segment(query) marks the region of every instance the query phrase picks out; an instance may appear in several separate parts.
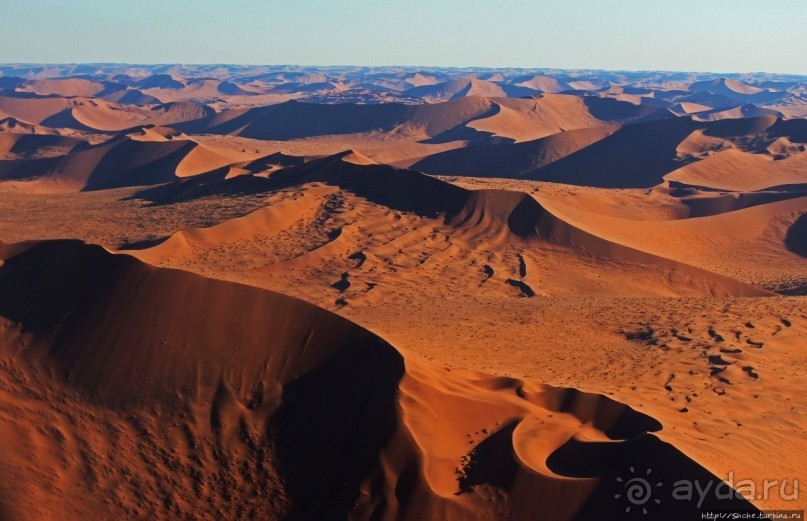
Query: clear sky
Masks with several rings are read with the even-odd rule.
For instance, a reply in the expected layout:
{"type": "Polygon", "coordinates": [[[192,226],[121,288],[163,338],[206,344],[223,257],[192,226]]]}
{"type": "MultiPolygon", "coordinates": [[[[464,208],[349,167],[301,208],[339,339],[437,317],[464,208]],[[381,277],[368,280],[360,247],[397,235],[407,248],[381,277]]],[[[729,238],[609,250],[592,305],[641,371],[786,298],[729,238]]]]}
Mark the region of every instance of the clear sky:
{"type": "Polygon", "coordinates": [[[88,62],[349,65],[411,65],[679,70],[723,72],[774,72],[807,74],[807,0],[324,0],[0,0],[0,62],[88,62]]]}

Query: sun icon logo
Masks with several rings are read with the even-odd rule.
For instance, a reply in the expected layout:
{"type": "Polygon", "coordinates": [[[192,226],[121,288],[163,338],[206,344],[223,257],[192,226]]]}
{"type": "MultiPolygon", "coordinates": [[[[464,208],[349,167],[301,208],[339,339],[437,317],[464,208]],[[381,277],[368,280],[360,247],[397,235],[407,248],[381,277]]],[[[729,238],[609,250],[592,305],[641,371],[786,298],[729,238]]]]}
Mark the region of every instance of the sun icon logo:
{"type": "Polygon", "coordinates": [[[632,507],[641,507],[642,513],[646,515],[648,511],[645,505],[652,500],[654,504],[660,504],[662,500],[652,497],[654,487],[660,487],[664,484],[660,481],[652,485],[650,479],[652,469],[648,468],[643,476],[637,475],[635,467],[631,466],[629,469],[631,476],[626,479],[619,477],[615,478],[617,482],[623,484],[623,492],[614,495],[614,499],[620,499],[624,495],[630,504],[626,507],[625,512],[631,512],[632,507]]]}

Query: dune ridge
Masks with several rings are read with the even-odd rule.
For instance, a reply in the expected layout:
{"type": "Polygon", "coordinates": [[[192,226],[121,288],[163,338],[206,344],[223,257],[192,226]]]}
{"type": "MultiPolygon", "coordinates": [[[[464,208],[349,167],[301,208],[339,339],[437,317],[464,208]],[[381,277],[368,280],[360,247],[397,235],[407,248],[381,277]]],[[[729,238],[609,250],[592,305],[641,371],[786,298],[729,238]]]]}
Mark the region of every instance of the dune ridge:
{"type": "MultiPolygon", "coordinates": [[[[63,487],[82,487],[91,478],[100,492],[80,502],[68,502],[62,512],[69,519],[91,505],[107,513],[193,515],[200,507],[256,514],[281,514],[296,517],[383,519],[459,518],[544,510],[557,519],[584,519],[597,510],[606,519],[622,519],[624,509],[612,501],[608,469],[647,460],[676,473],[709,477],[710,473],[648,432],[661,428],[657,421],[605,397],[472,373],[446,376],[346,320],[289,297],[175,271],[151,268],[127,256],[113,255],[99,248],[65,240],[4,247],[4,263],[0,268],[0,316],[9,321],[3,330],[3,356],[27,376],[16,385],[37,382],[67,410],[88,399],[96,411],[79,426],[54,423],[66,441],[88,429],[115,432],[121,441],[137,437],[142,460],[123,450],[115,469],[107,466],[112,455],[100,431],[87,440],[97,455],[84,463],[92,474],[71,474],[72,458],[55,465],[63,487]],[[178,442],[182,452],[165,455],[144,484],[154,500],[132,504],[127,500],[135,491],[114,475],[135,469],[178,442]],[[201,489],[176,484],[166,502],[154,479],[177,479],[167,469],[192,467],[201,489]],[[245,467],[211,475],[211,459],[244,462],[245,467]],[[580,463],[588,447],[610,460],[608,468],[580,463]],[[168,428],[156,431],[142,416],[154,405],[160,408],[155,418],[168,428]],[[266,503],[240,491],[259,491],[277,499],[266,503]],[[111,488],[116,499],[102,503],[99,496],[111,488]],[[25,338],[24,349],[10,349],[16,338],[25,338]],[[321,428],[331,429],[327,442],[316,433],[321,428]],[[602,447],[592,440],[614,440],[602,447]],[[564,502],[553,500],[564,489],[564,502]],[[446,426],[435,432],[434,421],[446,426]]],[[[51,491],[38,481],[12,484],[5,493],[47,499],[51,491]]],[[[23,411],[55,416],[56,412],[41,398],[25,403],[23,411]]],[[[16,469],[30,465],[18,437],[10,440],[22,452],[5,463],[16,469]]],[[[20,389],[5,389],[3,403],[14,404],[20,389]]],[[[668,516],[691,512],[693,504],[680,503],[668,516]]],[[[732,506],[749,510],[751,505],[739,501],[732,506]]],[[[32,456],[44,464],[47,451],[32,456]]],[[[47,439],[29,432],[45,445],[47,439]]]]}
{"type": "Polygon", "coordinates": [[[165,182],[210,171],[234,163],[234,159],[189,139],[176,139],[146,140],[134,139],[126,135],[119,135],[101,144],[90,146],[75,146],[64,155],[32,160],[10,160],[0,161],[0,179],[23,181],[39,184],[40,189],[67,190],[95,190],[129,186],[138,186],[165,182]]]}

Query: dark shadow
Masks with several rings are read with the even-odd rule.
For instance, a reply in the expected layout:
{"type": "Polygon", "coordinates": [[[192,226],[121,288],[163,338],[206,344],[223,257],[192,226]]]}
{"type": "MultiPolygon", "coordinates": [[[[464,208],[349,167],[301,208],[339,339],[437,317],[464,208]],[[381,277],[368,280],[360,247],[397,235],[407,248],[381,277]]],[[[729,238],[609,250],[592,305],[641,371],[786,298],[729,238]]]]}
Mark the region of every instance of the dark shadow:
{"type": "Polygon", "coordinates": [[[589,423],[613,440],[620,440],[631,439],[649,432],[656,432],[662,430],[662,425],[657,420],[626,405],[599,394],[587,393],[571,388],[557,388],[545,393],[545,408],[556,412],[571,414],[582,423],[589,423]]]}
{"type": "Polygon", "coordinates": [[[788,229],[785,239],[785,245],[788,250],[802,257],[807,258],[807,212],[798,217],[794,223],[788,229]]]}
{"type": "Polygon", "coordinates": [[[286,186],[282,183],[278,183],[266,178],[249,175],[244,175],[226,179],[229,168],[225,167],[220,169],[203,174],[181,179],[174,182],[149,187],[138,191],[123,200],[141,200],[150,202],[154,206],[168,205],[178,202],[192,200],[214,195],[221,195],[240,196],[264,193],[286,186]]]}
{"type": "Polygon", "coordinates": [[[283,387],[283,405],[273,418],[277,456],[292,506],[286,520],[347,520],[356,505],[362,481],[384,479],[377,471],[380,453],[388,442],[398,423],[396,403],[398,384],[404,373],[403,359],[396,351],[380,339],[368,333],[364,340],[357,340],[352,346],[342,349],[326,363],[283,387]]]}
{"type": "Polygon", "coordinates": [[[677,146],[698,127],[688,118],[676,118],[626,126],[609,136],[528,174],[529,179],[603,188],[649,188],[657,185],[663,181],[663,176],[685,165],[677,156],[677,146]]]}
{"type": "Polygon", "coordinates": [[[586,96],[581,99],[592,116],[602,121],[625,122],[636,120],[651,120],[655,118],[662,119],[676,117],[671,112],[648,105],[637,105],[612,98],[605,98],[586,96]]]}
{"type": "Polygon", "coordinates": [[[167,236],[158,238],[146,239],[138,241],[126,242],[122,243],[118,246],[118,250],[142,250],[150,248],[159,245],[166,241],[169,237],[167,236]]]}
{"type": "Polygon", "coordinates": [[[807,143],[807,120],[803,119],[791,119],[787,120],[779,119],[775,124],[768,129],[769,136],[774,138],[783,137],[787,137],[791,142],[798,143],[807,143]]]}
{"type": "Polygon", "coordinates": [[[57,328],[66,329],[66,323],[84,309],[130,265],[139,261],[125,255],[111,255],[100,246],[86,245],[77,240],[57,240],[37,244],[5,261],[0,270],[0,315],[22,325],[24,332],[50,334],[57,328]]]}
{"type": "MultiPolygon", "coordinates": [[[[454,141],[464,141],[469,144],[478,145],[510,144],[515,143],[515,139],[494,136],[490,132],[480,131],[468,126],[466,121],[460,125],[456,126],[430,138],[420,141],[421,143],[432,144],[439,144],[448,143],[454,141]]],[[[484,119],[497,115],[501,110],[500,105],[493,103],[489,110],[473,118],[474,119],[484,119]]]]}
{"type": "Polygon", "coordinates": [[[228,121],[204,128],[208,120],[202,120],[174,125],[174,127],[185,132],[200,132],[220,134],[228,134],[237,132],[240,137],[268,140],[285,140],[326,135],[340,135],[376,131],[387,131],[392,129],[395,125],[409,110],[407,105],[394,103],[371,105],[349,104],[318,104],[291,101],[280,104],[252,109],[228,121]]]}
{"type": "Polygon", "coordinates": [[[730,193],[713,197],[700,197],[685,199],[682,202],[689,207],[689,217],[699,217],[715,215],[785,200],[806,196],[807,190],[802,192],[794,191],[773,191],[742,193],[730,193]]]}
{"type": "Polygon", "coordinates": [[[530,298],[535,296],[534,290],[526,283],[520,280],[512,279],[506,279],[508,284],[519,289],[521,293],[520,296],[530,298]]]}
{"type": "Polygon", "coordinates": [[[429,144],[441,144],[456,141],[463,141],[471,145],[491,145],[510,144],[515,143],[514,139],[496,136],[488,132],[479,131],[464,124],[453,128],[436,136],[420,141],[420,143],[429,144]]]}
{"type": "Polygon", "coordinates": [[[678,521],[686,519],[699,519],[703,511],[724,511],[757,512],[756,508],[717,477],[672,446],[648,434],[619,443],[605,442],[585,442],[572,439],[551,454],[546,463],[552,471],[565,476],[598,479],[600,484],[587,499],[573,519],[580,521],[597,520],[609,521],[643,519],[678,521]],[[696,481],[703,487],[710,486],[709,491],[699,506],[700,497],[696,491],[689,495],[681,493],[681,480],[694,485],[696,481]],[[632,495],[631,490],[638,491],[641,495],[632,495]],[[635,499],[633,504],[628,498],[629,494],[635,499]]]}
{"type": "Polygon", "coordinates": [[[469,454],[469,459],[459,480],[460,493],[470,492],[476,486],[487,484],[505,490],[510,489],[521,468],[512,451],[513,433],[520,420],[513,420],[478,444],[474,450],[469,454]]]}
{"type": "Polygon", "coordinates": [[[411,170],[400,169],[386,165],[357,165],[341,160],[348,152],[309,162],[302,167],[285,169],[277,172],[270,177],[271,184],[276,188],[299,185],[310,182],[322,182],[351,192],[358,196],[395,210],[412,212],[422,216],[435,217],[440,214],[454,215],[463,208],[468,198],[468,191],[462,188],[411,170]]]}

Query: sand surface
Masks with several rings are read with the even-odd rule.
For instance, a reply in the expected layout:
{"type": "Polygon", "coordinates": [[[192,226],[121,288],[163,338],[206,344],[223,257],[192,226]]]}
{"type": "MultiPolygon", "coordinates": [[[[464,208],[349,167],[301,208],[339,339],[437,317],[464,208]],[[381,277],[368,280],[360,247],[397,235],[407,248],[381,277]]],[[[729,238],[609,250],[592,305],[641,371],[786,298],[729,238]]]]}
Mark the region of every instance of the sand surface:
{"type": "Polygon", "coordinates": [[[787,494],[805,474],[807,414],[807,136],[803,78],[679,76],[455,70],[227,69],[114,67],[115,75],[77,75],[57,66],[40,73],[0,65],[0,339],[0,519],[353,519],[380,520],[549,519],[553,520],[696,519],[706,510],[805,509],[807,500],[787,494]],[[669,496],[677,480],[739,481],[789,480],[784,491],[679,501],[669,496]],[[638,472],[651,480],[658,503],[629,503],[625,481],[638,472]]]}

